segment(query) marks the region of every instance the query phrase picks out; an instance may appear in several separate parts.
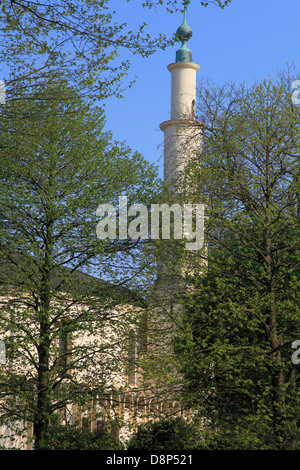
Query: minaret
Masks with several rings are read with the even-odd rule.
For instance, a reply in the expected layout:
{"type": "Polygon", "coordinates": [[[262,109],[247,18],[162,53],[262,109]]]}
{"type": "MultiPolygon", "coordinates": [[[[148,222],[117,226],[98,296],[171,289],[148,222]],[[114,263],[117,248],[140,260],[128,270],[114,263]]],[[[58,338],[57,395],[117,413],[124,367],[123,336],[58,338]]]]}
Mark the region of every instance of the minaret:
{"type": "MultiPolygon", "coordinates": [[[[149,355],[147,360],[151,370],[145,374],[146,384],[150,383],[149,390],[153,386],[155,394],[161,393],[164,398],[173,400],[180,380],[176,367],[170,367],[174,359],[174,346],[173,339],[177,335],[179,322],[182,311],[182,303],[185,293],[190,291],[190,286],[185,275],[191,272],[189,262],[194,253],[184,249],[184,244],[181,239],[163,240],[157,247],[157,256],[158,266],[151,313],[149,313],[147,326],[149,355]],[[153,371],[157,369],[161,371],[161,377],[165,376],[165,380],[151,382],[153,371]],[[170,396],[167,392],[167,386],[173,383],[177,384],[173,390],[169,390],[170,396]]],[[[166,206],[186,202],[187,191],[182,194],[179,187],[173,183],[173,178],[184,174],[184,168],[189,159],[195,155],[198,156],[201,151],[202,132],[204,127],[202,123],[196,120],[195,114],[196,94],[196,74],[200,67],[192,61],[192,53],[187,47],[187,41],[192,37],[192,31],[186,22],[186,15],[184,15],[184,21],[177,31],[177,35],[183,44],[176,53],[176,62],[169,65],[168,69],[171,74],[171,107],[170,120],[161,123],[160,128],[164,133],[164,179],[169,189],[166,206]]]]}
{"type": "MultiPolygon", "coordinates": [[[[182,221],[185,221],[184,205],[192,202],[195,196],[199,192],[199,188],[193,188],[187,181],[183,182],[186,164],[195,157],[195,163],[200,162],[200,157],[203,131],[205,126],[200,121],[196,120],[196,74],[201,67],[192,61],[192,53],[187,46],[187,42],[192,36],[192,31],[186,21],[186,12],[184,12],[183,22],[176,33],[182,44],[176,54],[176,62],[172,63],[167,67],[171,75],[171,99],[170,120],[161,123],[160,128],[164,133],[164,178],[172,203],[181,203],[181,209],[182,221]]],[[[193,265],[192,251],[189,255],[181,243],[165,243],[160,257],[158,273],[158,284],[164,292],[180,291],[185,274],[193,272],[189,265],[193,265]]],[[[187,234],[184,229],[182,233],[184,239],[187,234]]],[[[191,226],[188,230],[193,230],[191,226]]],[[[200,227],[195,227],[199,231],[200,227]]]]}
{"type": "Polygon", "coordinates": [[[182,44],[180,48],[176,53],[176,62],[169,64],[168,69],[171,74],[171,107],[170,120],[164,122],[160,124],[160,128],[164,133],[164,177],[165,183],[175,190],[172,184],[175,178],[183,174],[185,164],[192,155],[200,151],[203,125],[195,119],[196,99],[196,73],[200,69],[199,65],[192,61],[192,53],[187,46],[187,41],[192,37],[192,31],[186,21],[186,13],[184,13],[184,20],[182,24],[178,29],[176,33],[177,37],[181,40],[182,44]]]}

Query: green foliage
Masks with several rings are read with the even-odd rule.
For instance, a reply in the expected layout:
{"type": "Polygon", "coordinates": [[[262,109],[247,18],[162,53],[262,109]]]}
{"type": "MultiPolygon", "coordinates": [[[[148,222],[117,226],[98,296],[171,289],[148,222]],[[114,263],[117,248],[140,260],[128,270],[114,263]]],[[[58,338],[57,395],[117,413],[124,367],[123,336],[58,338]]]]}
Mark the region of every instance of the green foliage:
{"type": "Polygon", "coordinates": [[[13,88],[17,86],[16,79],[36,82],[40,79],[55,75],[58,82],[63,78],[73,82],[81,90],[88,90],[98,96],[106,97],[112,94],[119,95],[121,82],[125,80],[130,64],[130,60],[125,58],[118,58],[122,49],[124,56],[127,50],[134,54],[139,54],[144,57],[154,52],[158,47],[163,48],[169,43],[163,35],[152,39],[146,30],[146,24],[137,25],[135,31],[120,18],[109,0],[79,2],[78,0],[68,2],[48,0],[42,3],[34,3],[24,0],[20,2],[6,0],[1,3],[1,29],[5,38],[0,49],[1,63],[7,65],[10,75],[6,80],[7,84],[11,81],[13,88]]]}
{"type": "Polygon", "coordinates": [[[128,204],[135,202],[148,204],[160,186],[155,168],[144,160],[140,154],[134,153],[123,144],[114,142],[110,133],[104,131],[104,114],[100,108],[93,107],[65,82],[52,80],[36,86],[31,95],[24,94],[20,100],[8,95],[6,104],[0,107],[0,248],[0,289],[2,301],[0,316],[0,331],[7,344],[7,365],[0,370],[0,405],[2,422],[32,416],[35,436],[46,427],[57,408],[71,402],[89,402],[92,393],[101,395],[112,372],[116,374],[122,370],[123,365],[118,354],[118,345],[126,336],[128,324],[134,324],[139,320],[131,305],[141,305],[141,296],[147,287],[150,264],[145,265],[142,249],[138,240],[101,240],[97,238],[96,229],[99,219],[96,215],[97,207],[105,202],[117,207],[120,194],[128,194],[128,204]],[[115,310],[122,305],[122,314],[115,310]],[[83,382],[88,392],[83,393],[83,382]],[[113,325],[113,331],[109,330],[108,325],[113,325]],[[11,407],[12,396],[16,399],[11,407]]]}
{"type": "Polygon", "coordinates": [[[199,446],[200,438],[199,427],[195,424],[189,423],[180,418],[172,418],[174,419],[169,419],[150,423],[140,428],[136,434],[132,437],[127,446],[127,450],[196,450],[199,446]]]}
{"type": "MultiPolygon", "coordinates": [[[[90,93],[97,97],[121,96],[124,89],[132,85],[132,80],[126,80],[130,66],[130,54],[138,54],[145,58],[159,49],[164,49],[173,42],[172,38],[167,39],[163,33],[153,37],[149,33],[146,23],[132,25],[118,15],[112,0],[83,1],[74,0],[66,2],[59,0],[48,0],[36,3],[25,0],[3,0],[0,5],[0,22],[3,40],[0,46],[0,59],[6,70],[6,83],[15,89],[22,88],[30,82],[34,85],[39,80],[55,75],[57,82],[63,78],[71,81],[78,90],[90,93]]],[[[182,8],[181,2],[174,1],[148,0],[143,2],[143,6],[150,8],[164,7],[171,12],[177,11],[182,8]]],[[[223,8],[229,1],[216,0],[201,3],[206,6],[213,2],[223,8]]],[[[145,21],[147,17],[145,9],[145,21]]]]}
{"type": "Polygon", "coordinates": [[[202,437],[199,449],[200,450],[265,450],[276,449],[275,435],[268,434],[267,429],[265,436],[258,430],[262,428],[262,423],[255,427],[252,422],[248,421],[249,427],[247,430],[245,423],[241,421],[240,425],[236,425],[229,416],[227,421],[218,421],[218,425],[214,426],[212,423],[208,423],[202,430],[201,437],[202,437]]]}
{"type": "MultiPolygon", "coordinates": [[[[183,7],[188,7],[188,6],[191,2],[191,0],[182,0],[184,1],[176,0],[165,0],[167,1],[161,0],[144,0],[143,5],[149,8],[158,7],[156,6],[165,4],[168,11],[172,13],[183,7]]],[[[231,2],[231,0],[212,0],[204,1],[206,0],[201,0],[201,5],[205,7],[209,6],[211,4],[215,5],[221,8],[222,9],[229,5],[231,2]]]]}
{"type": "Polygon", "coordinates": [[[207,255],[202,257],[206,267],[195,264],[195,275],[189,279],[194,288],[184,300],[184,312],[181,333],[175,346],[185,379],[185,402],[200,409],[206,417],[219,441],[215,441],[217,446],[233,448],[287,449],[299,447],[299,414],[300,406],[299,383],[299,367],[292,362],[292,342],[299,339],[300,331],[299,289],[300,285],[300,232],[299,189],[300,121],[299,109],[292,104],[289,90],[282,79],[257,83],[247,89],[229,84],[215,90],[209,82],[209,89],[202,87],[199,99],[199,110],[207,127],[201,158],[201,175],[193,162],[187,174],[188,188],[200,181],[201,191],[196,197],[208,201],[206,225],[207,255]]]}
{"type": "Polygon", "coordinates": [[[125,447],[116,439],[115,439],[105,427],[99,427],[97,430],[91,431],[85,428],[79,428],[74,425],[64,425],[60,426],[50,426],[47,431],[46,436],[41,440],[40,449],[47,450],[121,450],[125,447]]]}

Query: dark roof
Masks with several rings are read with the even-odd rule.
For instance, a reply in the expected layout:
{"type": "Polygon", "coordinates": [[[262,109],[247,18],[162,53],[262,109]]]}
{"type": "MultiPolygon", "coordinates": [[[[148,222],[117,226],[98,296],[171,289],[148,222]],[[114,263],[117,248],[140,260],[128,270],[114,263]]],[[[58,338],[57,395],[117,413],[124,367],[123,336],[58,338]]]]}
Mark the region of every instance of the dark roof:
{"type": "MultiPolygon", "coordinates": [[[[135,291],[121,284],[113,284],[97,277],[83,272],[78,269],[74,270],[66,266],[55,266],[51,272],[51,288],[59,292],[68,292],[73,296],[77,296],[83,301],[85,297],[111,298],[117,304],[131,303],[135,305],[145,306],[145,303],[141,296],[135,291]]],[[[41,280],[41,264],[39,259],[25,254],[20,253],[6,256],[5,258],[0,259],[0,285],[15,286],[25,291],[35,289],[39,284],[41,280]]]]}

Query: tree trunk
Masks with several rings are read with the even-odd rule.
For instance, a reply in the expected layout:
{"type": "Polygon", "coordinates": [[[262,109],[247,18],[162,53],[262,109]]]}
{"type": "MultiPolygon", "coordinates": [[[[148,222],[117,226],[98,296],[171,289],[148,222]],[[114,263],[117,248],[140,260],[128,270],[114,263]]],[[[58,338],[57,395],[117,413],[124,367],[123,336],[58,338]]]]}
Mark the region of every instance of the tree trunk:
{"type": "Polygon", "coordinates": [[[49,333],[50,327],[49,322],[46,320],[41,322],[40,333],[40,344],[38,350],[39,358],[38,373],[37,396],[37,403],[34,423],[34,427],[35,449],[41,449],[41,442],[49,425],[51,406],[51,399],[49,379],[49,360],[50,344],[49,333]]]}

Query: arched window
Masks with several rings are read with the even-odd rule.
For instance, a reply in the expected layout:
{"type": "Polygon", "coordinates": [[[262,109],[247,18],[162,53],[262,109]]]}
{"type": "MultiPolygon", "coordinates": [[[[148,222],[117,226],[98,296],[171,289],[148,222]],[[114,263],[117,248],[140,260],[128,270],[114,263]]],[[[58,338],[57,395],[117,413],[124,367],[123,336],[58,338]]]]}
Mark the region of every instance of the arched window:
{"type": "Polygon", "coordinates": [[[139,423],[144,424],[146,423],[146,404],[145,400],[143,396],[140,396],[137,401],[137,411],[139,422],[139,423]]]}
{"type": "Polygon", "coordinates": [[[134,401],[132,395],[128,393],[129,394],[126,394],[124,401],[124,420],[125,424],[128,423],[130,427],[131,426],[134,424],[134,401]]]}
{"type": "Polygon", "coordinates": [[[168,417],[169,413],[169,404],[165,401],[164,400],[161,406],[161,410],[162,414],[166,419],[168,417]]]}
{"type": "Polygon", "coordinates": [[[175,402],[173,404],[173,412],[174,416],[179,417],[181,417],[181,409],[179,405],[179,403],[175,402]]]}
{"type": "Polygon", "coordinates": [[[149,410],[150,414],[150,420],[158,421],[158,407],[157,403],[155,399],[151,399],[150,404],[149,410]]]}

